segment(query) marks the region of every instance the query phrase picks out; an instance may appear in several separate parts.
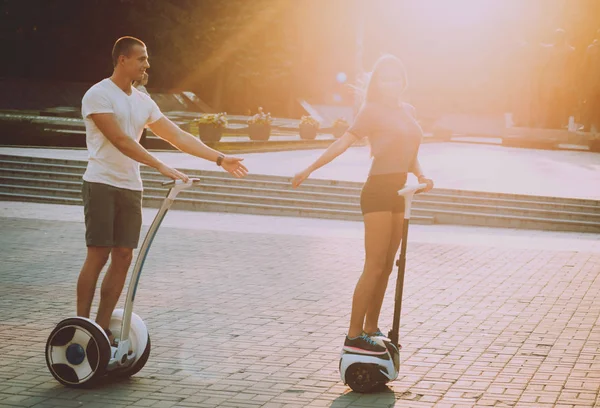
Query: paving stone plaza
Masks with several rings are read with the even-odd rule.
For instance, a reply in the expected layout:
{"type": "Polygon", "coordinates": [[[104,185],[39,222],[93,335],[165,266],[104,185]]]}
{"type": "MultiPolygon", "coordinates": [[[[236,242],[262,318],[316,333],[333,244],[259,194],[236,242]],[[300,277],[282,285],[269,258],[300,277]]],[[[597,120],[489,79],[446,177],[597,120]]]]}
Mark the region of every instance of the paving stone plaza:
{"type": "MultiPolygon", "coordinates": [[[[0,202],[0,407],[422,407],[600,407],[600,237],[595,234],[434,225],[413,225],[410,231],[405,292],[400,335],[402,344],[400,376],[384,392],[367,395],[356,394],[341,382],[338,369],[339,353],[348,324],[352,292],[364,260],[362,223],[356,222],[234,214],[170,211],[156,237],[144,269],[134,309],[144,320],[152,337],[152,353],[142,372],[122,382],[107,381],[90,390],[64,388],[49,374],[44,358],[44,343],[57,321],[74,314],[76,279],[85,255],[83,213],[80,206],[10,202],[0,202]]],[[[568,174],[555,185],[565,185],[565,196],[576,190],[566,177],[585,176],[590,184],[579,185],[580,196],[598,199],[598,185],[593,182],[599,162],[566,159],[555,160],[568,174]]],[[[389,283],[380,326],[387,332],[393,311],[393,282],[389,283]]],[[[560,172],[545,152],[534,163],[541,173],[524,175],[530,181],[538,174],[560,172]]],[[[523,150],[512,171],[533,166],[523,150]]],[[[425,159],[437,173],[436,157],[444,157],[443,151],[431,152],[425,159]]],[[[144,209],[144,233],[157,210],[144,209]]],[[[352,163],[343,162],[326,176],[340,174],[352,163]]],[[[448,172],[445,181],[458,183],[459,174],[448,172]]],[[[294,160],[299,166],[310,153],[302,152],[294,160]]],[[[248,167],[259,162],[258,156],[251,156],[248,167]]],[[[540,181],[533,188],[551,188],[540,181]]],[[[471,178],[474,185],[481,177],[478,173],[471,178]]],[[[492,174],[488,166],[482,173],[492,174]]]]}

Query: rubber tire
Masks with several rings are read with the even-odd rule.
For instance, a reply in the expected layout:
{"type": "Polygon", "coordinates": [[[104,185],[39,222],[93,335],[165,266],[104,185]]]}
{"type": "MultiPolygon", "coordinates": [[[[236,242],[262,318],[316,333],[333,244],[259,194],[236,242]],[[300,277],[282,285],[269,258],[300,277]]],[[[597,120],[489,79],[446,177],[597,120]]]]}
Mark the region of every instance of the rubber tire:
{"type": "Polygon", "coordinates": [[[132,376],[138,373],[145,365],[148,361],[151,350],[151,345],[150,336],[148,335],[146,346],[140,358],[136,361],[130,366],[126,368],[121,370],[117,369],[111,373],[117,378],[127,378],[132,376]]]}
{"type": "MultiPolygon", "coordinates": [[[[136,364],[138,359],[139,360],[146,349],[146,345],[139,345],[139,340],[142,338],[147,341],[149,334],[147,327],[141,318],[136,314],[132,312],[129,339],[135,343],[130,346],[136,352],[136,364]]],[[[116,339],[120,339],[122,337],[121,332],[121,328],[124,311],[123,309],[115,309],[110,319],[109,327],[116,339]]]]}
{"type": "Polygon", "coordinates": [[[360,393],[369,393],[380,390],[385,383],[382,379],[382,375],[374,364],[356,363],[349,366],[346,370],[345,377],[347,385],[354,391],[360,393]],[[366,374],[367,378],[363,378],[366,374]]]}
{"type": "Polygon", "coordinates": [[[111,357],[111,348],[105,333],[96,325],[83,318],[68,318],[58,323],[49,336],[46,343],[45,350],[45,355],[47,367],[54,378],[63,385],[73,388],[81,388],[93,386],[106,373],[106,369],[111,357]],[[79,326],[88,332],[92,337],[90,341],[94,341],[98,348],[98,358],[95,370],[89,379],[81,383],[75,383],[65,380],[58,375],[52,367],[49,355],[52,340],[57,333],[67,326],[79,326]]]}
{"type": "Polygon", "coordinates": [[[391,379],[391,381],[395,380],[400,370],[400,352],[398,348],[392,343],[388,341],[384,341],[385,344],[387,349],[394,364],[394,368],[396,371],[396,377],[391,379]]]}

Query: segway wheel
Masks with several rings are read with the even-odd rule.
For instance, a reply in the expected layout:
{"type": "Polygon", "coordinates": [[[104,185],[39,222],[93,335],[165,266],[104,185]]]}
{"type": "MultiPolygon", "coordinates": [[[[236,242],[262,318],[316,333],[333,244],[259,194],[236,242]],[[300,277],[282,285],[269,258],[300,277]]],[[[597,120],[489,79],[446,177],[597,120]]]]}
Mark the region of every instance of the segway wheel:
{"type": "Polygon", "coordinates": [[[385,380],[383,376],[378,370],[376,365],[361,363],[355,363],[348,367],[345,375],[347,384],[353,391],[361,393],[368,393],[380,390],[385,383],[385,380]]]}
{"type": "MultiPolygon", "coordinates": [[[[118,369],[110,374],[122,378],[133,376],[139,372],[145,365],[148,360],[151,350],[151,345],[149,333],[142,319],[134,313],[132,313],[129,337],[131,344],[130,352],[135,353],[135,358],[133,363],[127,367],[118,369]]],[[[115,309],[112,315],[109,327],[116,339],[121,339],[121,327],[124,313],[123,309],[115,309]]]]}
{"type": "Polygon", "coordinates": [[[385,342],[387,348],[392,359],[394,368],[394,372],[392,376],[391,380],[395,380],[397,377],[399,372],[400,366],[400,355],[399,350],[393,343],[389,342],[385,342]]]}
{"type": "Polygon", "coordinates": [[[45,351],[47,367],[55,379],[64,385],[75,388],[80,388],[93,385],[98,379],[104,375],[111,355],[111,349],[108,338],[102,329],[94,322],[85,318],[76,317],[62,320],[51,333],[47,341],[45,351]]]}
{"type": "Polygon", "coordinates": [[[115,377],[121,378],[125,378],[130,377],[138,373],[145,365],[148,360],[150,354],[151,348],[151,344],[149,335],[148,334],[146,346],[144,350],[139,359],[136,359],[133,364],[126,368],[118,370],[114,372],[115,377]]]}

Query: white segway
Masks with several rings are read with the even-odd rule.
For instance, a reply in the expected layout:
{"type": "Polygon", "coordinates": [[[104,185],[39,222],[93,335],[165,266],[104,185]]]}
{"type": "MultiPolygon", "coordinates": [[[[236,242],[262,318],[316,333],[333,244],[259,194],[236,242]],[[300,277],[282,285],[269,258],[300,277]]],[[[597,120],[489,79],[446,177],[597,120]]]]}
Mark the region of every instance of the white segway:
{"type": "Polygon", "coordinates": [[[361,354],[342,350],[339,366],[342,381],[350,387],[354,392],[366,393],[379,390],[386,384],[396,379],[398,375],[400,362],[399,357],[399,335],[400,319],[406,260],[406,253],[408,230],[411,211],[412,199],[417,191],[426,188],[426,184],[408,186],[399,190],[398,194],[405,197],[405,209],[400,256],[396,263],[398,267],[398,275],[396,284],[395,303],[392,329],[388,332],[388,337],[378,337],[374,339],[387,348],[387,353],[377,356],[361,354]]]}
{"type": "Polygon", "coordinates": [[[114,336],[118,346],[112,348],[104,330],[90,318],[72,317],[60,321],[51,333],[47,341],[45,351],[47,365],[54,378],[64,385],[72,387],[82,387],[91,385],[106,374],[121,377],[129,377],[140,371],[147,362],[151,347],[149,333],[142,319],[132,311],[142,268],[152,242],[163,219],[179,192],[198,183],[200,179],[191,179],[186,183],[178,180],[162,183],[170,188],[148,231],[138,254],[129,285],[124,309],[115,309],[110,320],[109,329],[114,336]]]}

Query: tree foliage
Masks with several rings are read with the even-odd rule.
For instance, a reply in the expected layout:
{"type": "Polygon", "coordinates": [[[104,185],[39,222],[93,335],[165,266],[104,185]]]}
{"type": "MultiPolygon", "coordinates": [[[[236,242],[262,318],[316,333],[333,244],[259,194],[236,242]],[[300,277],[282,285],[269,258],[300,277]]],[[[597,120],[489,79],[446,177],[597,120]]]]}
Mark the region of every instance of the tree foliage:
{"type": "Polygon", "coordinates": [[[293,39],[293,27],[289,22],[294,3],[289,0],[229,0],[223,1],[201,0],[13,0],[3,0],[0,4],[1,21],[0,42],[7,64],[3,64],[0,75],[27,78],[41,78],[93,82],[109,75],[112,69],[110,55],[113,43],[119,36],[132,35],[143,40],[148,46],[151,67],[149,88],[168,90],[193,90],[209,103],[216,101],[220,108],[240,111],[255,108],[266,100],[261,90],[273,88],[285,93],[281,85],[289,82],[295,47],[293,39]]]}

